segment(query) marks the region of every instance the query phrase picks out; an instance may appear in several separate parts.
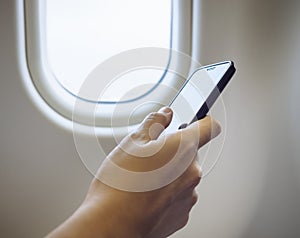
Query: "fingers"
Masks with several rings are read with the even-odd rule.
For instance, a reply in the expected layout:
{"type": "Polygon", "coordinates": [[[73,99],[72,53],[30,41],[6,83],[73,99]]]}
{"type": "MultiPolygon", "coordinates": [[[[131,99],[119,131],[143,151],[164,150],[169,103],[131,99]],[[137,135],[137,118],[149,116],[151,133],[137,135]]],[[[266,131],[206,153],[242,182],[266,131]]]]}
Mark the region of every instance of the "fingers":
{"type": "Polygon", "coordinates": [[[134,139],[139,139],[148,142],[148,141],[157,139],[164,129],[170,124],[172,117],[173,112],[172,111],[169,107],[163,107],[157,112],[150,113],[144,120],[141,125],[133,135],[134,139]]]}
{"type": "Polygon", "coordinates": [[[195,122],[180,131],[182,133],[178,133],[183,139],[187,138],[190,140],[194,140],[195,143],[197,143],[198,149],[207,143],[212,139],[216,137],[221,132],[221,128],[218,122],[215,121],[215,120],[208,116],[207,116],[201,120],[195,122]]]}
{"type": "Polygon", "coordinates": [[[195,158],[188,168],[181,176],[179,180],[180,180],[181,184],[184,189],[190,188],[194,188],[200,183],[202,176],[202,170],[200,167],[200,166],[196,160],[195,158]]]}

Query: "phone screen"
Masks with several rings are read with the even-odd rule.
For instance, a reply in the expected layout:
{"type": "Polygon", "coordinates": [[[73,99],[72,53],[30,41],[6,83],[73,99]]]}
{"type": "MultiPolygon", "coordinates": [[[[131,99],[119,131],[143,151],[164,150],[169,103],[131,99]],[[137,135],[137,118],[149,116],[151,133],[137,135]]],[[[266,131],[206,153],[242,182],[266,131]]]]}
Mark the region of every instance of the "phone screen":
{"type": "Polygon", "coordinates": [[[205,116],[209,109],[217,98],[232,76],[235,70],[232,62],[229,61],[202,67],[198,69],[193,73],[182,87],[169,106],[173,109],[173,118],[171,123],[167,129],[167,131],[174,131],[178,130],[179,126],[184,123],[188,124],[195,120],[200,119],[205,116]],[[201,112],[204,115],[200,116],[201,112]]]}

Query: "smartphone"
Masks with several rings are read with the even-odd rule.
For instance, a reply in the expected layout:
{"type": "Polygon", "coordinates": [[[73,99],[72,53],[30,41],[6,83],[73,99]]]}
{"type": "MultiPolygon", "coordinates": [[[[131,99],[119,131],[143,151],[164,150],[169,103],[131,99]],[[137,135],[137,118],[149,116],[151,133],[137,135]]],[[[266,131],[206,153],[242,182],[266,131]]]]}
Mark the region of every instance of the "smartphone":
{"type": "Polygon", "coordinates": [[[172,101],[169,106],[173,111],[173,117],[172,121],[166,131],[174,131],[181,128],[183,124],[190,124],[205,117],[214,103],[226,86],[234,74],[236,70],[232,61],[226,61],[201,67],[195,70],[182,87],[172,101]]]}

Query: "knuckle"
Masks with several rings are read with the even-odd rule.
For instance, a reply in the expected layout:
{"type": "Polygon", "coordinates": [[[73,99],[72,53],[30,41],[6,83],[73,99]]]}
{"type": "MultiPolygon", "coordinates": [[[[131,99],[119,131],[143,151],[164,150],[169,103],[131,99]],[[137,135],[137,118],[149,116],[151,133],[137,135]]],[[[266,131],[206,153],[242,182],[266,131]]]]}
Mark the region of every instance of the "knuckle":
{"type": "Polygon", "coordinates": [[[198,201],[198,197],[199,199],[198,192],[197,194],[196,190],[193,191],[192,200],[192,206],[194,206],[198,201]]]}
{"type": "Polygon", "coordinates": [[[156,120],[161,121],[165,121],[166,119],[165,115],[161,113],[157,112],[153,112],[149,114],[147,118],[148,121],[156,120]]]}
{"type": "Polygon", "coordinates": [[[131,133],[129,134],[131,135],[129,135],[131,139],[135,140],[135,139],[139,138],[139,134],[141,134],[135,131],[131,133]]]}
{"type": "Polygon", "coordinates": [[[196,187],[199,184],[202,177],[202,171],[199,165],[194,162],[190,169],[191,185],[192,186],[196,187]]]}
{"type": "Polygon", "coordinates": [[[130,132],[130,136],[129,134],[131,140],[136,141],[141,141],[148,140],[148,134],[147,134],[143,131],[136,131],[131,133],[130,132]]]}
{"type": "Polygon", "coordinates": [[[196,187],[200,182],[201,180],[201,176],[195,175],[192,180],[192,186],[196,187]]]}
{"type": "Polygon", "coordinates": [[[158,113],[159,112],[151,112],[148,116],[148,118],[155,118],[158,113]]]}
{"type": "Polygon", "coordinates": [[[201,167],[197,164],[194,165],[195,169],[195,176],[200,179],[202,178],[203,174],[201,167]]]}

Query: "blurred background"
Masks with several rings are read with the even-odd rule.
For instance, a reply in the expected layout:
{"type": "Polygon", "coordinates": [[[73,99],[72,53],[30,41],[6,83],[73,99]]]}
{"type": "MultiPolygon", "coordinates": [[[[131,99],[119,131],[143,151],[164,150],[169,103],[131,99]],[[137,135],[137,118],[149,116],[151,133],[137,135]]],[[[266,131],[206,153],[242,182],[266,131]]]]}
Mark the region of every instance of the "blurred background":
{"type": "MultiPolygon", "coordinates": [[[[179,238],[188,237],[259,238],[300,237],[300,128],[298,124],[300,120],[300,66],[300,1],[294,0],[279,1],[275,0],[203,0],[194,5],[199,13],[199,21],[194,27],[202,33],[198,51],[202,65],[225,60],[234,60],[237,72],[223,96],[226,109],[226,119],[218,118],[221,100],[216,104],[212,113],[222,124],[226,131],[225,143],[219,160],[213,171],[203,179],[199,189],[199,202],[193,210],[188,226],[171,237],[179,238]]],[[[46,118],[31,101],[23,87],[17,47],[18,41],[17,0],[1,0],[0,5],[0,110],[0,237],[41,237],[67,218],[78,206],[84,197],[92,177],[83,165],[77,153],[73,140],[72,133],[65,131],[46,118]]]]}

